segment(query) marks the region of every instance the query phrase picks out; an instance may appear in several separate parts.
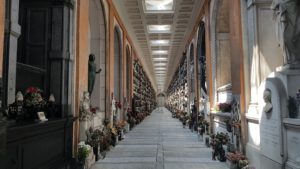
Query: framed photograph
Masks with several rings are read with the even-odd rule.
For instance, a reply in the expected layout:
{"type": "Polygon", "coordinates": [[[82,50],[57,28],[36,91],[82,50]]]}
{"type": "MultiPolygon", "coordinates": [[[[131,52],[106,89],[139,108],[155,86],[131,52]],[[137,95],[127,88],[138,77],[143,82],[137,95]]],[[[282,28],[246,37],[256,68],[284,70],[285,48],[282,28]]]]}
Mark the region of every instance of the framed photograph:
{"type": "Polygon", "coordinates": [[[48,121],[48,119],[46,117],[44,112],[37,112],[38,117],[40,121],[48,121]]]}

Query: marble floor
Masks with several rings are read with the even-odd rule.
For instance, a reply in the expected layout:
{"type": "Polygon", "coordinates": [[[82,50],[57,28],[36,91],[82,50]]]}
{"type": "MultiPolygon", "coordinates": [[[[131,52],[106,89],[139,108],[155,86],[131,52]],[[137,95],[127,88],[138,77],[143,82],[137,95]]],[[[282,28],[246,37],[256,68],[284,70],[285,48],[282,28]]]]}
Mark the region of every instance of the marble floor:
{"type": "Polygon", "coordinates": [[[140,124],[127,134],[125,139],[109,152],[107,153],[106,158],[97,162],[92,169],[227,169],[227,164],[211,160],[211,149],[206,147],[203,142],[199,142],[196,133],[193,133],[188,129],[183,128],[181,123],[176,119],[171,117],[171,113],[165,108],[158,108],[140,124]]]}

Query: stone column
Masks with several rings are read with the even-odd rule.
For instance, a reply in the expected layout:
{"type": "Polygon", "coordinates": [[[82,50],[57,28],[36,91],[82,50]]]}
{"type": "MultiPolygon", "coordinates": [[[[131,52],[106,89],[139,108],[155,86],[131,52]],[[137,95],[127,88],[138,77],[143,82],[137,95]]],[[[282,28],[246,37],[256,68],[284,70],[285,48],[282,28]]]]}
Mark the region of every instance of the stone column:
{"type": "Polygon", "coordinates": [[[5,22],[6,22],[5,26],[4,55],[5,60],[4,67],[5,74],[3,81],[6,82],[4,85],[3,89],[4,93],[4,97],[2,97],[7,99],[5,100],[4,101],[4,105],[10,104],[11,103],[15,100],[16,72],[17,55],[18,39],[21,34],[21,28],[18,22],[19,18],[19,0],[11,0],[6,2],[6,13],[5,22]]]}
{"type": "Polygon", "coordinates": [[[49,54],[50,70],[50,93],[52,93],[56,96],[58,104],[61,105],[61,111],[63,117],[70,116],[72,115],[71,109],[72,93],[72,82],[73,74],[72,76],[73,64],[73,39],[72,41],[73,33],[73,6],[73,2],[69,0],[52,0],[53,5],[52,8],[52,28],[50,50],[49,54]]]}

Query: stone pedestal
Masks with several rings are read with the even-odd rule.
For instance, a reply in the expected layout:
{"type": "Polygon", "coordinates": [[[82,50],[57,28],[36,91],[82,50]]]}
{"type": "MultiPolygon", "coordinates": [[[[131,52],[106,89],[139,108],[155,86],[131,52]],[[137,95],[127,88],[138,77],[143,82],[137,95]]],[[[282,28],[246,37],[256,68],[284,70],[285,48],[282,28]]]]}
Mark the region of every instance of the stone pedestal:
{"type": "Polygon", "coordinates": [[[288,111],[287,106],[288,97],[290,96],[295,98],[299,88],[300,88],[300,69],[296,66],[287,65],[276,69],[278,71],[271,74],[261,86],[259,90],[260,96],[259,106],[260,118],[260,152],[261,168],[265,168],[280,169],[284,166],[288,169],[300,169],[300,119],[290,119],[288,111]],[[272,111],[268,113],[263,112],[263,108],[265,104],[263,100],[262,101],[263,95],[262,94],[265,89],[269,89],[271,91],[272,111]]]}
{"type": "Polygon", "coordinates": [[[294,119],[286,118],[283,120],[286,131],[286,141],[285,139],[286,147],[287,159],[286,168],[289,169],[300,169],[300,119],[294,119]]]}
{"type": "Polygon", "coordinates": [[[282,103],[286,103],[287,95],[284,89],[282,81],[276,77],[269,77],[266,81],[262,83],[259,89],[259,102],[260,124],[260,153],[261,167],[262,169],[267,168],[278,169],[282,169],[284,161],[283,156],[283,141],[282,136],[283,138],[282,123],[282,115],[287,110],[283,108],[287,107],[280,104],[282,103]],[[271,112],[267,113],[263,111],[264,107],[266,104],[263,98],[263,94],[266,89],[271,91],[271,102],[273,107],[271,112]]]}
{"type": "Polygon", "coordinates": [[[80,121],[80,141],[86,141],[87,138],[86,133],[86,132],[92,125],[90,121],[80,121]]]}
{"type": "Polygon", "coordinates": [[[93,150],[91,150],[88,157],[87,158],[85,163],[85,167],[86,169],[90,169],[95,162],[95,154],[94,156],[93,150]]]}
{"type": "Polygon", "coordinates": [[[93,120],[93,128],[98,129],[103,127],[104,126],[103,121],[105,117],[105,113],[103,112],[98,112],[94,115],[93,120]]]}

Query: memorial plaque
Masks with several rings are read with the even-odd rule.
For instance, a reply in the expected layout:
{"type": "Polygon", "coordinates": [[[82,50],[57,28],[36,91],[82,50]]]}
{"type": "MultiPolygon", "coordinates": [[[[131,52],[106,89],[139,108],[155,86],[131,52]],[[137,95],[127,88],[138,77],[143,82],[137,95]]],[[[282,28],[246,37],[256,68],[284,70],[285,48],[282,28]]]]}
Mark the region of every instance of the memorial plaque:
{"type": "Polygon", "coordinates": [[[278,84],[274,83],[274,81],[267,80],[265,84],[261,85],[259,93],[259,97],[260,101],[259,100],[260,122],[260,136],[261,140],[260,142],[261,154],[274,161],[280,164],[284,163],[283,162],[282,153],[282,128],[281,107],[280,98],[281,94],[278,89],[278,84]],[[267,113],[263,112],[263,109],[265,105],[265,101],[263,99],[263,94],[265,89],[270,89],[271,93],[271,102],[273,107],[271,112],[267,113]]]}

